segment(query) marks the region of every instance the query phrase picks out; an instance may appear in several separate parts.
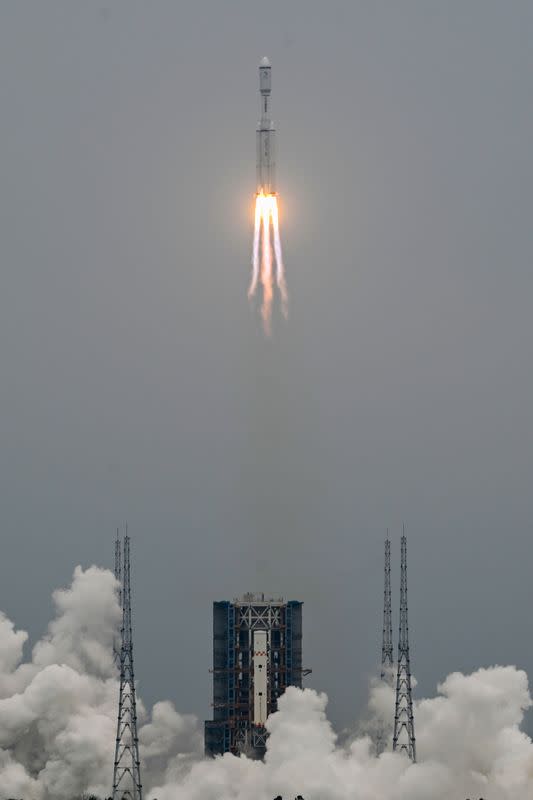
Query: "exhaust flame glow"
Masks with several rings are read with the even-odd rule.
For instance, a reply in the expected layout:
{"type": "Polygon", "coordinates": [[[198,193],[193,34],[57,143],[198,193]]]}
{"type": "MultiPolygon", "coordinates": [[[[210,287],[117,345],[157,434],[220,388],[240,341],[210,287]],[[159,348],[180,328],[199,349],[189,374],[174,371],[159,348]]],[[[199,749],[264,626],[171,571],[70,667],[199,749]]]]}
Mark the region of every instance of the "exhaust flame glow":
{"type": "Polygon", "coordinates": [[[252,276],[248,294],[250,300],[256,295],[260,283],[262,290],[262,304],[261,311],[265,335],[271,335],[271,324],[272,306],[274,295],[274,280],[279,292],[282,312],[287,319],[288,313],[288,296],[282,255],[277,198],[275,194],[264,194],[262,190],[256,197],[252,261],[252,276]],[[275,277],[273,268],[274,261],[276,266],[275,277]]]}

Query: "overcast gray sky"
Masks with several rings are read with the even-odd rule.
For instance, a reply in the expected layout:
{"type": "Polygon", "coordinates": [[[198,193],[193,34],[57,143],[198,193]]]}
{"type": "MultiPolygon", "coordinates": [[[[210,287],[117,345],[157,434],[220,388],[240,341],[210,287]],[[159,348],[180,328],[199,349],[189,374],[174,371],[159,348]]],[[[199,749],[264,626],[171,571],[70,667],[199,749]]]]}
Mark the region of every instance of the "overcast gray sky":
{"type": "Polygon", "coordinates": [[[533,4],[515,1],[381,2],[120,1],[23,1],[0,4],[0,493],[0,607],[36,637],[49,619],[51,589],[68,583],[74,564],[112,564],[114,528],[127,518],[133,539],[136,664],[142,695],[149,701],[169,696],[181,711],[210,714],[211,603],[252,589],[304,600],[304,662],[315,670],[308,683],[330,694],[332,718],[339,727],[351,724],[363,705],[380,647],[383,533],[393,530],[395,629],[397,625],[398,556],[402,519],[409,533],[409,586],[412,662],[421,697],[450,671],[513,662],[533,673],[532,583],[533,385],[532,356],[533,4]],[[284,249],[292,307],[288,325],[277,317],[268,342],[247,303],[258,93],[257,63],[264,54],[271,57],[284,249]]]}

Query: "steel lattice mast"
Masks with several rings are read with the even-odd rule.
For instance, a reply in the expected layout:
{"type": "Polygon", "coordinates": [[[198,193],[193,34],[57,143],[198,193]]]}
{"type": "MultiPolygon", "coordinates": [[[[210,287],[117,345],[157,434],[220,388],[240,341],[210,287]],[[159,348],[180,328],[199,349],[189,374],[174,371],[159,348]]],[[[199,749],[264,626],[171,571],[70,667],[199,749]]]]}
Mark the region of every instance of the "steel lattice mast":
{"type": "MultiPolygon", "coordinates": [[[[391,571],[390,556],[390,542],[388,528],[385,543],[384,566],[384,596],[383,619],[381,666],[381,680],[391,684],[392,682],[393,656],[392,621],[391,580],[390,575],[391,571]]],[[[376,737],[376,750],[378,756],[385,750],[386,734],[387,726],[382,718],[379,722],[376,737]]]]}
{"type": "Polygon", "coordinates": [[[142,800],[142,787],[140,775],[140,765],[138,745],[136,703],[133,657],[130,570],[130,539],[126,533],[124,541],[123,576],[122,594],[123,606],[122,639],[120,655],[120,691],[113,782],[112,800],[142,800]]]}
{"type": "Polygon", "coordinates": [[[390,541],[387,529],[387,536],[385,542],[384,581],[384,602],[383,621],[382,644],[381,669],[381,680],[390,679],[390,671],[393,666],[392,614],[391,591],[391,582],[390,541]]]}
{"type": "MultiPolygon", "coordinates": [[[[119,530],[118,527],[116,536],[115,545],[114,575],[119,585],[118,592],[118,602],[120,607],[122,608],[122,545],[119,534],[119,530]]],[[[115,664],[119,667],[120,665],[120,644],[115,641],[113,648],[115,664]]]]}
{"type": "Polygon", "coordinates": [[[411,679],[409,645],[407,586],[407,541],[404,528],[401,541],[401,576],[400,599],[400,614],[396,692],[396,697],[393,742],[393,750],[406,753],[412,761],[416,763],[416,745],[413,713],[411,679]]]}
{"type": "Polygon", "coordinates": [[[119,529],[117,528],[116,538],[115,543],[115,554],[114,573],[116,580],[120,583],[119,596],[119,603],[122,607],[122,553],[121,542],[119,533],[119,529]]]}

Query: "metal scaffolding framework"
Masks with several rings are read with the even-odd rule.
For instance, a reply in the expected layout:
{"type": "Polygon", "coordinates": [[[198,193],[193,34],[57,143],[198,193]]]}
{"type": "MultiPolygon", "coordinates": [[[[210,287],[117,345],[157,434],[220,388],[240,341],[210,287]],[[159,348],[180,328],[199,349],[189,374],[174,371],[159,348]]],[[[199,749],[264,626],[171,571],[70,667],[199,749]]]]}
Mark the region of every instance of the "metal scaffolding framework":
{"type": "Polygon", "coordinates": [[[124,540],[122,598],[123,604],[123,617],[121,633],[120,668],[120,687],[114,767],[112,800],[142,800],[142,790],[138,744],[136,704],[133,655],[130,566],[130,539],[126,533],[124,540]]]}
{"type": "MultiPolygon", "coordinates": [[[[119,605],[122,609],[122,544],[119,533],[118,527],[117,529],[115,545],[114,575],[119,585],[117,596],[119,605]]],[[[120,668],[120,651],[121,647],[118,637],[114,640],[113,648],[114,660],[117,668],[120,668]]]]}
{"type": "Polygon", "coordinates": [[[390,671],[394,664],[393,653],[392,624],[391,580],[390,540],[387,529],[387,537],[385,541],[384,583],[384,602],[383,621],[382,644],[381,669],[381,679],[386,681],[390,676],[390,671]]]}
{"type": "MultiPolygon", "coordinates": [[[[122,545],[118,528],[117,528],[115,544],[115,553],[114,572],[115,578],[119,583],[120,586],[118,595],[119,603],[122,607],[122,545]]],[[[127,528],[126,530],[126,536],[127,534],[127,528]]]]}
{"type": "Polygon", "coordinates": [[[302,603],[295,601],[284,602],[281,598],[275,599],[249,593],[231,603],[227,601],[215,602],[213,608],[213,698],[214,718],[205,722],[205,754],[214,755],[229,752],[260,758],[264,755],[268,735],[265,725],[266,717],[277,709],[277,701],[289,684],[301,687],[303,676],[311,671],[302,667],[302,603]]]}
{"type": "MultiPolygon", "coordinates": [[[[391,576],[390,544],[389,533],[387,529],[387,535],[385,541],[384,568],[384,596],[383,619],[381,663],[381,680],[392,684],[392,672],[394,664],[393,651],[392,624],[391,576]]],[[[376,737],[376,751],[378,755],[384,752],[387,735],[387,726],[384,720],[380,720],[376,737]]]]}
{"type": "Polygon", "coordinates": [[[407,590],[407,541],[404,528],[401,543],[401,575],[400,598],[400,614],[396,692],[396,697],[393,742],[393,750],[406,753],[412,761],[416,763],[416,745],[413,712],[410,663],[407,590]]]}

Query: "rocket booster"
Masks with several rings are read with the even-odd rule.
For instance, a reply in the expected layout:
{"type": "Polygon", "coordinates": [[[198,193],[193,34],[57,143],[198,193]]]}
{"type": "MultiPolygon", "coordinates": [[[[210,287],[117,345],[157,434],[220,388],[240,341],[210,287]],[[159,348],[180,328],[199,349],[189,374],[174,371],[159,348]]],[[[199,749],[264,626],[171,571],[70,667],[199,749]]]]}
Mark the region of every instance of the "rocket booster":
{"type": "Polygon", "coordinates": [[[271,78],[271,65],[268,58],[264,57],[261,61],[259,67],[259,78],[261,109],[261,117],[258,123],[256,136],[257,144],[257,195],[262,192],[266,195],[275,193],[275,129],[270,114],[271,78]]]}

